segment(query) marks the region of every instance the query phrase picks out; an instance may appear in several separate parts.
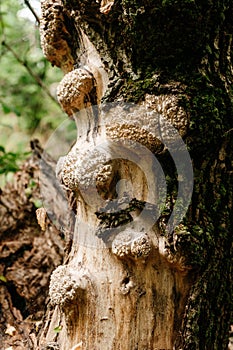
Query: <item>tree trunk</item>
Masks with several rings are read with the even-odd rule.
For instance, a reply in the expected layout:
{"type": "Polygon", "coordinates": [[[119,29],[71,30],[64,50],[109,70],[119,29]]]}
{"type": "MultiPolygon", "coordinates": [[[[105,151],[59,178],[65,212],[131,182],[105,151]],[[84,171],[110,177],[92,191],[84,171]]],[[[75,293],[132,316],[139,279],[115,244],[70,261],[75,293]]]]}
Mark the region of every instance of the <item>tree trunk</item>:
{"type": "Polygon", "coordinates": [[[232,65],[232,4],[228,1],[141,1],[140,5],[132,1],[90,1],[58,1],[42,0],[41,39],[45,57],[64,71],[65,75],[57,90],[58,99],[65,112],[76,121],[78,131],[77,140],[67,156],[60,158],[57,167],[58,179],[69,194],[71,229],[67,229],[68,250],[65,262],[52,273],[50,284],[50,305],[45,326],[40,334],[39,347],[47,349],[119,349],[123,350],[174,349],[226,349],[232,309],[232,161],[232,103],[231,99],[232,65]]]}

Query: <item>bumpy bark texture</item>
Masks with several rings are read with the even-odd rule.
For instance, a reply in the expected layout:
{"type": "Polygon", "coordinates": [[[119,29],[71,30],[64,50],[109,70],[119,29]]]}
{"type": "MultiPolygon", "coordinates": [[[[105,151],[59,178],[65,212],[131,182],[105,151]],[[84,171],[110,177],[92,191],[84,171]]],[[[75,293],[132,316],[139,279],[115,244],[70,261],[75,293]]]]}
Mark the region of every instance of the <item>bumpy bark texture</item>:
{"type": "MultiPolygon", "coordinates": [[[[150,0],[138,2],[129,0],[113,1],[78,0],[61,1],[43,0],[42,4],[41,35],[44,53],[51,63],[63,69],[65,76],[58,89],[58,99],[66,113],[75,119],[78,127],[77,142],[66,157],[60,159],[57,169],[58,178],[72,196],[69,207],[77,215],[65,264],[57,268],[52,274],[50,286],[51,307],[39,341],[41,348],[68,349],[136,350],[161,349],[226,349],[232,308],[232,92],[232,3],[228,1],[155,1],[150,0]],[[176,128],[188,147],[194,170],[194,189],[191,203],[183,221],[172,231],[167,226],[177,198],[177,186],[176,169],[167,149],[154,130],[158,130],[164,140],[167,136],[166,122],[157,124],[153,113],[159,113],[176,128]],[[151,214],[141,217],[144,226],[138,226],[137,217],[146,210],[156,213],[156,204],[159,198],[158,185],[155,180],[151,203],[147,203],[148,189],[144,172],[135,162],[127,161],[127,141],[140,154],[133,141],[153,152],[163,167],[166,178],[167,193],[165,209],[153,226],[149,221],[151,214]],[[120,145],[123,157],[117,157],[112,141],[127,140],[120,145]],[[126,110],[120,106],[122,101],[133,102],[142,108],[126,110]],[[128,185],[119,184],[120,179],[128,179],[134,190],[131,198],[128,185]],[[102,107],[103,103],[118,102],[114,107],[102,107]],[[108,147],[104,150],[95,146],[108,143],[108,147]],[[143,107],[148,113],[140,114],[143,107]]],[[[152,165],[146,160],[146,172],[152,173],[152,165]]]]}

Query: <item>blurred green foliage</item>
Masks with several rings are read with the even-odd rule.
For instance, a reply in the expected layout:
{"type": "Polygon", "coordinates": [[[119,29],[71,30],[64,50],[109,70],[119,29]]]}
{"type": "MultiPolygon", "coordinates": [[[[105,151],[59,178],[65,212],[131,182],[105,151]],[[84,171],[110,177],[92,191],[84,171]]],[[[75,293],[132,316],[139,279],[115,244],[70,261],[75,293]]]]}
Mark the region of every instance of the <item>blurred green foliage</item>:
{"type": "MultiPolygon", "coordinates": [[[[59,106],[38,83],[35,76],[42,81],[45,86],[50,93],[55,99],[56,83],[60,81],[62,77],[62,73],[58,69],[51,67],[50,63],[44,58],[40,45],[38,26],[36,20],[32,21],[33,16],[25,15],[27,8],[23,1],[15,0],[4,0],[0,6],[0,31],[1,39],[0,62],[1,67],[0,74],[0,127],[1,137],[0,142],[4,147],[9,148],[5,144],[8,140],[4,138],[4,134],[10,135],[15,131],[29,136],[36,132],[43,135],[46,138],[53,129],[63,121],[65,117],[59,106]],[[34,77],[29,73],[30,69],[33,73],[34,77]]],[[[30,2],[35,5],[35,0],[30,2]]],[[[12,145],[8,146],[12,149],[12,145]]]]}
{"type": "MultiPolygon", "coordinates": [[[[60,70],[52,66],[44,57],[40,46],[39,29],[35,18],[24,2],[19,0],[5,0],[0,2],[0,74],[0,174],[16,171],[18,167],[19,160],[25,157],[29,148],[29,140],[36,137],[40,139],[42,147],[52,132],[66,117],[56,101],[56,85],[62,78],[62,74],[60,70]],[[44,88],[38,84],[38,80],[43,82],[44,88]]],[[[35,5],[40,5],[40,1],[32,0],[28,3],[34,8],[36,13],[35,5]]]]}
{"type": "Polygon", "coordinates": [[[10,172],[14,172],[18,170],[20,161],[25,159],[26,156],[28,156],[29,152],[6,152],[4,147],[2,146],[0,146],[0,175],[4,174],[6,175],[10,172]]]}

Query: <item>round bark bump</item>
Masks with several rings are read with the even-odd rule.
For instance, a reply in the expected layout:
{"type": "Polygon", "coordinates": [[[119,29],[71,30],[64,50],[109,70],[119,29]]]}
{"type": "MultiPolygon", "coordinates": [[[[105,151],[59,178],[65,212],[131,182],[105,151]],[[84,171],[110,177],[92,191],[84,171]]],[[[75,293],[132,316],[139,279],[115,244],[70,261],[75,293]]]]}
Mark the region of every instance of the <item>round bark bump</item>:
{"type": "Polygon", "coordinates": [[[150,108],[155,112],[164,117],[160,119],[160,129],[161,135],[166,137],[170,136],[171,140],[173,138],[173,134],[171,134],[171,129],[169,129],[169,133],[172,135],[167,135],[167,130],[166,120],[172,124],[174,128],[178,130],[179,134],[183,137],[186,135],[188,126],[189,120],[188,114],[180,104],[179,97],[173,94],[165,95],[162,94],[157,96],[155,95],[145,95],[145,105],[150,108]]]}
{"type": "Polygon", "coordinates": [[[46,0],[42,0],[41,5],[42,13],[40,21],[40,28],[41,44],[43,52],[46,57],[52,64],[60,68],[66,73],[72,70],[74,65],[74,62],[68,42],[71,41],[71,37],[64,23],[65,23],[63,15],[63,7],[60,1],[46,0]]]}
{"type": "Polygon", "coordinates": [[[112,243],[112,252],[119,257],[122,257],[130,255],[131,251],[130,247],[132,239],[132,233],[129,231],[126,231],[119,233],[112,243]]]}
{"type": "Polygon", "coordinates": [[[134,258],[136,259],[140,258],[144,258],[144,259],[148,257],[150,253],[152,248],[152,244],[147,234],[136,232],[131,231],[133,230],[127,229],[126,230],[118,234],[116,238],[113,240],[112,245],[112,251],[116,256],[121,257],[120,258],[129,256],[134,258]]]}
{"type": "Polygon", "coordinates": [[[84,197],[88,194],[88,190],[95,194],[98,198],[96,187],[105,189],[109,182],[110,183],[113,176],[112,169],[111,165],[105,165],[110,159],[110,155],[107,154],[96,148],[92,150],[89,149],[82,152],[75,147],[65,156],[60,163],[59,172],[59,176],[62,180],[66,187],[72,190],[81,190],[84,197]]]}
{"type": "Polygon", "coordinates": [[[148,236],[146,234],[142,234],[142,235],[135,239],[133,241],[131,245],[131,251],[132,255],[136,258],[144,258],[148,257],[151,251],[151,243],[148,236]]]}
{"type": "Polygon", "coordinates": [[[103,165],[103,166],[99,171],[96,177],[96,186],[99,191],[104,191],[106,192],[109,188],[114,176],[114,173],[113,168],[111,164],[105,164],[107,165],[103,165]]]}
{"type": "Polygon", "coordinates": [[[93,75],[85,69],[81,68],[77,68],[66,74],[58,86],[57,91],[57,97],[60,104],[65,112],[70,116],[76,112],[84,108],[84,99],[91,91],[95,87],[93,75]]]}
{"type": "Polygon", "coordinates": [[[144,128],[139,126],[132,123],[116,123],[116,122],[112,125],[107,125],[106,131],[107,137],[108,137],[113,140],[115,139],[118,140],[118,139],[122,140],[126,139],[127,140],[135,141],[146,147],[150,150],[154,152],[158,152],[162,150],[163,146],[159,139],[150,132],[144,128]]]}
{"type": "Polygon", "coordinates": [[[76,299],[78,294],[80,290],[84,290],[87,288],[87,284],[89,279],[87,275],[84,271],[78,271],[69,267],[65,265],[60,265],[57,269],[53,271],[50,281],[49,294],[51,301],[52,305],[58,305],[62,307],[68,303],[72,302],[76,299]]]}
{"type": "Polygon", "coordinates": [[[77,159],[77,154],[76,149],[73,148],[68,154],[67,156],[60,158],[60,159],[57,165],[57,174],[59,175],[59,179],[64,183],[66,187],[72,190],[73,190],[78,187],[76,182],[75,175],[75,171],[77,159]]]}

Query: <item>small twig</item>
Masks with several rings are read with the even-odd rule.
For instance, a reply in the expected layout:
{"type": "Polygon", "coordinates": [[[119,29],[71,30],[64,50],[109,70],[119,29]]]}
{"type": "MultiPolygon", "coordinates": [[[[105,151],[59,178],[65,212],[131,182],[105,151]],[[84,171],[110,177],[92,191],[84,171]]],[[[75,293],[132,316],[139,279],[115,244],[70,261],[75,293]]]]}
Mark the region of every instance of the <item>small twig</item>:
{"type": "Polygon", "coordinates": [[[34,16],[39,26],[40,23],[40,20],[37,14],[33,8],[28,0],[24,0],[25,5],[27,6],[34,16]]]}
{"type": "Polygon", "coordinates": [[[223,134],[225,135],[232,132],[233,130],[233,128],[230,129],[223,134]]]}
{"type": "Polygon", "coordinates": [[[2,43],[3,47],[4,46],[10,51],[19,63],[25,67],[28,72],[37,83],[56,104],[59,105],[56,99],[53,97],[48,89],[41,79],[37,76],[29,66],[26,61],[23,61],[13,49],[4,41],[2,43]]]}

